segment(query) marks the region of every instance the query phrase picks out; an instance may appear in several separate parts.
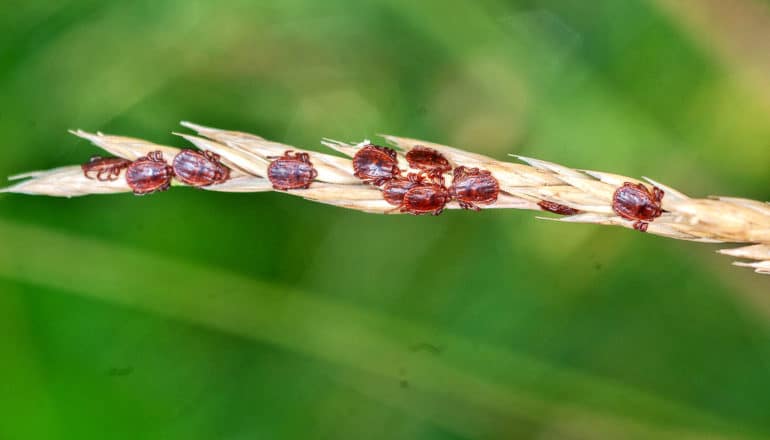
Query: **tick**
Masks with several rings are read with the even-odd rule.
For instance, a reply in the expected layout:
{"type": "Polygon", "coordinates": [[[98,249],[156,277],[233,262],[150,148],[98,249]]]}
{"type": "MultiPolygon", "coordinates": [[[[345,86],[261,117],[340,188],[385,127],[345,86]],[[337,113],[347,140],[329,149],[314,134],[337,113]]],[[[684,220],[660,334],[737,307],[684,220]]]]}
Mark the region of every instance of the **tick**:
{"type": "Polygon", "coordinates": [[[630,182],[626,182],[616,190],[613,196],[612,209],[621,217],[630,220],[637,220],[633,225],[634,229],[644,232],[648,229],[649,223],[662,214],[661,202],[664,195],[664,191],[657,187],[653,187],[652,191],[642,183],[634,184],[630,182]]]}
{"type": "Polygon", "coordinates": [[[278,190],[305,189],[309,188],[314,179],[318,176],[318,173],[310,161],[308,153],[294,153],[290,150],[286,150],[283,155],[272,161],[268,167],[268,177],[274,188],[278,190]]]}
{"type": "Polygon", "coordinates": [[[201,187],[223,182],[229,179],[230,174],[230,170],[220,162],[220,156],[209,151],[200,152],[189,149],[184,149],[175,156],[172,165],[176,178],[186,184],[197,187],[201,187]]]}
{"type": "Polygon", "coordinates": [[[116,181],[122,170],[126,168],[130,165],[131,161],[126,159],[115,157],[108,157],[94,156],[86,163],[81,165],[85,178],[94,179],[101,181],[116,181]]]}
{"type": "Polygon", "coordinates": [[[439,215],[444,209],[446,205],[451,199],[448,191],[444,186],[433,183],[427,184],[419,184],[407,190],[404,194],[401,206],[400,211],[416,215],[426,214],[439,215]]]}
{"type": "Polygon", "coordinates": [[[409,173],[407,178],[400,177],[392,179],[385,184],[382,189],[384,199],[392,205],[399,206],[403,204],[405,194],[411,189],[423,183],[424,179],[423,176],[413,173],[409,173]]]}
{"type": "Polygon", "coordinates": [[[580,212],[579,210],[563,205],[557,203],[544,200],[541,200],[538,204],[539,207],[545,211],[561,215],[569,216],[579,214],[580,212]]]}
{"type": "Polygon", "coordinates": [[[398,166],[397,155],[396,151],[390,148],[373,145],[367,145],[357,151],[353,158],[353,163],[354,175],[363,181],[377,186],[381,186],[390,180],[401,175],[401,171],[398,166]]]}
{"type": "Polygon", "coordinates": [[[451,171],[452,167],[448,160],[438,151],[434,149],[421,146],[416,146],[406,153],[406,159],[410,167],[424,171],[429,176],[437,180],[437,183],[443,184],[443,174],[447,172],[451,171]]]}
{"type": "Polygon", "coordinates": [[[147,154],[147,156],[139,158],[128,166],[126,173],[126,181],[133,191],[135,195],[143,195],[152,193],[156,191],[165,191],[170,187],[170,183],[174,173],[173,167],[167,164],[164,159],[161,151],[155,151],[147,154]]]}
{"type": "Polygon", "coordinates": [[[481,170],[477,168],[470,168],[463,166],[455,168],[453,175],[453,181],[449,191],[451,197],[457,200],[463,209],[471,209],[479,212],[480,208],[475,204],[490,204],[496,202],[499,194],[499,184],[496,178],[487,170],[481,170]]]}

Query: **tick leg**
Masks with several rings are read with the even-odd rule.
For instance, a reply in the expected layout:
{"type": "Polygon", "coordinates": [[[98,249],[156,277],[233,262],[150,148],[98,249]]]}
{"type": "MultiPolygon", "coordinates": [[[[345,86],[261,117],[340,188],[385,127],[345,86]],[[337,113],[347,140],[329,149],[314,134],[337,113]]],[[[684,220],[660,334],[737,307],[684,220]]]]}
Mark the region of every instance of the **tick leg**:
{"type": "Polygon", "coordinates": [[[116,167],[113,167],[105,171],[106,176],[103,176],[103,181],[112,181],[116,180],[119,173],[120,173],[120,169],[116,167]]]}
{"type": "Polygon", "coordinates": [[[638,221],[633,224],[633,228],[641,232],[646,232],[648,228],[649,225],[650,224],[642,221],[638,221]]]}
{"type": "Polygon", "coordinates": [[[655,186],[654,188],[653,186],[653,191],[654,199],[659,203],[661,202],[663,197],[665,194],[665,192],[659,188],[655,186]]]}
{"type": "Polygon", "coordinates": [[[204,152],[204,156],[208,159],[213,162],[219,162],[221,156],[208,150],[204,152]]]}

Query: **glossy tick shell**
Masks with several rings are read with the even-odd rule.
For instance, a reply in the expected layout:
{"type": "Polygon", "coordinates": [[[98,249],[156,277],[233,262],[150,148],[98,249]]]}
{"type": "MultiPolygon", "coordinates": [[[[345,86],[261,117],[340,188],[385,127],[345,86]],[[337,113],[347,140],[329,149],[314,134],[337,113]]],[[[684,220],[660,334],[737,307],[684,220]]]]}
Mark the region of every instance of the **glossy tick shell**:
{"type": "Polygon", "coordinates": [[[164,191],[169,188],[174,172],[172,167],[166,163],[160,151],[153,151],[146,156],[138,159],[130,164],[126,171],[126,181],[136,195],[143,195],[152,193],[158,191],[164,191]]]}
{"type": "Polygon", "coordinates": [[[423,183],[423,179],[421,175],[411,173],[405,178],[400,177],[389,180],[382,188],[383,197],[389,204],[397,206],[402,206],[405,194],[411,189],[423,183]]]}
{"type": "Polygon", "coordinates": [[[437,184],[429,183],[431,184],[418,184],[405,192],[401,206],[401,212],[406,212],[415,215],[427,214],[438,215],[443,211],[446,205],[451,199],[449,193],[445,187],[437,184]]]}
{"type": "Polygon", "coordinates": [[[421,146],[416,146],[406,153],[405,157],[410,167],[424,171],[430,176],[436,178],[441,178],[442,174],[451,171],[452,167],[448,160],[438,151],[434,149],[421,146]]]}
{"type": "Polygon", "coordinates": [[[271,162],[268,168],[268,177],[274,188],[279,190],[302,189],[309,188],[311,184],[318,174],[317,170],[313,166],[309,159],[309,154],[305,153],[294,153],[290,150],[287,150],[284,155],[271,162]]]}
{"type": "Polygon", "coordinates": [[[209,151],[200,152],[189,149],[184,149],[174,157],[172,166],[177,179],[184,183],[192,186],[201,187],[223,182],[229,179],[230,170],[220,162],[220,156],[209,151]]]}
{"type": "Polygon", "coordinates": [[[382,147],[374,145],[367,145],[357,151],[353,158],[353,163],[354,175],[366,183],[368,183],[380,186],[392,179],[400,176],[401,172],[398,167],[397,154],[395,150],[386,147],[382,147]]]}
{"type": "Polygon", "coordinates": [[[580,212],[579,210],[563,205],[553,202],[543,200],[538,203],[539,207],[545,211],[561,215],[569,216],[579,214],[580,212]]]}
{"type": "Polygon", "coordinates": [[[634,184],[630,182],[626,182],[614,192],[612,206],[615,213],[624,218],[630,220],[637,220],[634,224],[634,228],[643,232],[647,230],[648,222],[653,220],[662,214],[661,202],[664,195],[664,191],[657,187],[653,187],[652,191],[642,183],[634,184]]]}
{"type": "Polygon", "coordinates": [[[499,194],[499,184],[496,178],[487,170],[482,170],[461,166],[455,168],[453,181],[449,191],[451,197],[457,200],[463,209],[472,209],[477,211],[481,209],[475,204],[490,204],[496,202],[499,194]]]}
{"type": "Polygon", "coordinates": [[[85,178],[94,179],[101,181],[113,181],[117,180],[122,170],[126,168],[130,165],[131,161],[122,158],[112,157],[107,158],[99,156],[94,156],[86,163],[81,165],[85,178]]]}

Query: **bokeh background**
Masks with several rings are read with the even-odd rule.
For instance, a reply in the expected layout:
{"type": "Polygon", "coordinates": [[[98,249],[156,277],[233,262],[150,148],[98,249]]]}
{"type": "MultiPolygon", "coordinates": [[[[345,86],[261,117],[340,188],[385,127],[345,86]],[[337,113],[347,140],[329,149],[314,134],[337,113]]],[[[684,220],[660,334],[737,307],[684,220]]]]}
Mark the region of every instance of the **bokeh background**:
{"type": "MultiPolygon", "coordinates": [[[[733,267],[709,245],[673,241],[617,228],[547,223],[521,211],[448,212],[439,217],[376,216],[315,204],[279,194],[223,194],[179,188],[149,197],[95,196],[69,200],[15,195],[0,196],[0,439],[357,439],[770,438],[770,279],[733,267]]],[[[770,2],[762,0],[444,1],[277,0],[273,1],[30,1],[0,3],[0,176],[82,162],[98,149],[65,133],[70,127],[133,136],[181,147],[182,141],[171,134],[180,120],[251,132],[288,144],[318,149],[321,136],[356,142],[383,132],[421,138],[505,159],[512,152],[574,166],[654,178],[693,195],[726,194],[770,201],[770,2]]]]}

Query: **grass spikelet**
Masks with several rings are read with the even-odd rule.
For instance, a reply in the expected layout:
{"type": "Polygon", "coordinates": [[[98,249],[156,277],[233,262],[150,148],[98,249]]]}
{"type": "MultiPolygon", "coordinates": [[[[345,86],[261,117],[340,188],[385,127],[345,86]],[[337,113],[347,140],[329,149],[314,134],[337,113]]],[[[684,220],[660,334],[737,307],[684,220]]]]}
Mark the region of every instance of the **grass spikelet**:
{"type": "MultiPolygon", "coordinates": [[[[534,158],[515,156],[521,163],[507,162],[448,146],[398,136],[382,135],[388,144],[397,149],[399,167],[406,173],[419,171],[410,169],[404,155],[417,146],[433,148],[443,154],[452,165],[489,170],[499,183],[500,193],[497,201],[483,208],[542,210],[538,203],[547,202],[575,210],[562,217],[538,217],[560,222],[611,225],[632,228],[634,222],[619,216],[613,209],[613,197],[616,190],[626,182],[661,188],[665,193],[661,203],[663,213],[648,224],[648,233],[670,238],[709,243],[743,243],[749,246],[718,251],[723,254],[743,259],[733,264],[752,268],[758,273],[770,274],[770,205],[759,201],[730,197],[692,198],[677,190],[648,178],[641,180],[606,172],[577,169],[534,158]]],[[[369,213],[390,214],[399,213],[399,209],[386,202],[378,188],[362,183],[353,173],[351,157],[370,141],[353,144],[323,138],[321,144],[346,157],[302,149],[272,141],[252,134],[218,129],[182,121],[183,126],[195,131],[196,135],[175,133],[197,148],[218,154],[224,164],[231,168],[231,177],[227,182],[203,187],[208,190],[223,192],[254,192],[277,191],[301,197],[308,200],[369,213]],[[308,154],[318,176],[309,188],[284,191],[275,189],[267,177],[267,170],[271,161],[283,155],[287,150],[308,154]]],[[[105,182],[86,178],[79,166],[69,166],[21,174],[9,178],[18,182],[0,191],[4,192],[65,197],[126,192],[132,191],[121,174],[117,180],[105,182]]],[[[78,129],[72,133],[91,142],[113,155],[135,161],[153,151],[161,151],[169,164],[180,149],[133,138],[90,133],[78,129]]],[[[449,209],[461,209],[455,200],[445,206],[449,209]]],[[[453,178],[448,172],[444,177],[448,186],[453,178]]],[[[174,186],[185,185],[175,181],[174,186]]]]}

